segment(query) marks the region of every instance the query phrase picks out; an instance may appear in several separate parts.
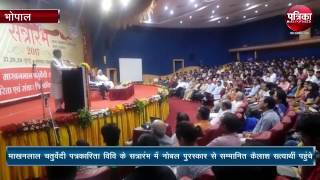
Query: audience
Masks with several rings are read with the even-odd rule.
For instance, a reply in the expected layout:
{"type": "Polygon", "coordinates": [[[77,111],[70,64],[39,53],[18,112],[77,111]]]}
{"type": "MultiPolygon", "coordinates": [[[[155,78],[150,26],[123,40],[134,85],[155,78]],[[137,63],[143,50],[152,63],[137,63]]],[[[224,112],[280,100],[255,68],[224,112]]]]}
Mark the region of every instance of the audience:
{"type": "Polygon", "coordinates": [[[103,137],[104,141],[107,146],[117,146],[119,145],[120,133],[120,129],[114,124],[107,124],[101,128],[101,133],[103,137]]]}
{"type": "Polygon", "coordinates": [[[45,169],[47,169],[47,174],[48,180],[74,180],[76,176],[77,172],[77,167],[75,166],[49,166],[45,169]]]}
{"type": "MultiPolygon", "coordinates": [[[[197,130],[192,123],[188,122],[184,121],[186,122],[180,122],[177,124],[176,131],[177,138],[180,146],[195,146],[198,135],[198,131],[197,130]]],[[[180,166],[178,167],[177,168],[177,178],[179,179],[186,176],[193,179],[198,177],[202,174],[207,173],[211,173],[210,166],[180,166]]]]}
{"type": "Polygon", "coordinates": [[[152,133],[157,139],[161,147],[162,146],[173,146],[173,142],[171,138],[166,135],[167,126],[166,122],[165,124],[162,120],[154,120],[151,125],[151,129],[152,133]]]}
{"type": "Polygon", "coordinates": [[[242,127],[242,123],[241,122],[235,114],[228,112],[226,112],[222,117],[220,126],[222,127],[223,131],[223,135],[212,140],[207,146],[240,146],[241,144],[240,138],[238,134],[236,133],[240,131],[242,127]]]}
{"type": "Polygon", "coordinates": [[[230,101],[226,100],[221,103],[221,108],[219,112],[217,113],[210,113],[210,120],[211,118],[210,123],[213,125],[220,124],[220,118],[226,113],[231,112],[232,105],[230,101]]]}
{"type": "Polygon", "coordinates": [[[280,122],[280,116],[274,110],[276,104],[275,100],[271,97],[267,97],[260,103],[260,107],[263,112],[260,119],[257,123],[253,131],[254,134],[260,133],[264,131],[270,130],[273,126],[279,122],[280,122]]]}
{"type": "Polygon", "coordinates": [[[195,126],[199,126],[202,132],[202,134],[205,134],[206,130],[210,128],[212,128],[212,124],[211,126],[209,119],[210,115],[210,110],[209,108],[205,106],[201,106],[198,110],[196,118],[197,118],[197,124],[196,122],[195,126]]]}
{"type": "MultiPolygon", "coordinates": [[[[181,122],[187,121],[188,123],[190,120],[190,119],[188,115],[188,114],[182,112],[178,112],[180,113],[177,113],[176,120],[176,127],[177,129],[177,125],[181,122]]],[[[178,146],[179,145],[178,142],[176,135],[177,134],[173,134],[171,138],[174,146],[178,146]]]]}
{"type": "MultiPolygon", "coordinates": [[[[166,166],[140,166],[135,168],[134,172],[133,172],[123,179],[128,180],[137,180],[148,179],[153,180],[151,179],[158,180],[174,180],[178,179],[176,177],[170,168],[166,166]]],[[[144,134],[139,137],[137,145],[140,146],[159,146],[160,144],[155,136],[151,134],[144,134]]]]}

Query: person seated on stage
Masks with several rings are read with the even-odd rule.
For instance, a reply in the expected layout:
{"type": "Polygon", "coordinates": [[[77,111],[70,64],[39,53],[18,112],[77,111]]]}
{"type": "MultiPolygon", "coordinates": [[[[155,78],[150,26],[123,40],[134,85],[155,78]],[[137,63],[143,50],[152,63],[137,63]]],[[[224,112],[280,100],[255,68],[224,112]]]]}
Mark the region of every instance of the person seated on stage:
{"type": "Polygon", "coordinates": [[[117,146],[119,145],[120,133],[120,129],[114,124],[110,124],[112,123],[104,125],[101,129],[101,133],[103,137],[104,141],[107,146],[117,146]]]}
{"type": "Polygon", "coordinates": [[[210,113],[210,124],[213,125],[220,124],[220,121],[224,114],[230,112],[231,112],[232,106],[231,102],[227,100],[226,100],[221,103],[221,107],[218,113],[210,113]]]}
{"type": "Polygon", "coordinates": [[[260,119],[257,123],[255,127],[252,132],[254,133],[252,134],[257,134],[262,132],[267,131],[271,129],[279,122],[280,122],[280,117],[277,112],[274,111],[276,103],[276,102],[271,96],[267,97],[261,102],[260,101],[259,107],[263,112],[260,119]]]}
{"type": "Polygon", "coordinates": [[[227,111],[221,118],[221,122],[220,127],[222,127],[224,133],[223,135],[216,138],[210,142],[207,146],[240,146],[241,144],[240,138],[237,133],[238,132],[240,131],[242,127],[242,123],[235,114],[228,112],[227,111]]]}
{"type": "MultiPolygon", "coordinates": [[[[188,123],[190,120],[190,119],[187,113],[182,112],[178,112],[176,118],[176,125],[181,122],[187,121],[188,123]]],[[[174,146],[178,146],[178,141],[176,135],[177,134],[173,134],[171,138],[174,145],[174,146]]]]}
{"type": "MultiPolygon", "coordinates": [[[[137,166],[131,174],[124,178],[124,180],[139,180],[146,179],[169,180],[176,180],[176,177],[172,171],[168,166],[137,166]]],[[[160,145],[157,139],[154,135],[145,133],[140,136],[137,143],[137,146],[158,146],[160,145]]]]}
{"type": "Polygon", "coordinates": [[[105,99],[105,92],[114,87],[114,83],[111,81],[110,81],[108,77],[104,75],[101,69],[100,69],[97,71],[97,75],[95,81],[96,79],[96,84],[99,88],[102,98],[105,99]]]}
{"type": "Polygon", "coordinates": [[[46,168],[47,172],[47,179],[50,180],[74,180],[76,176],[77,172],[77,167],[75,166],[49,166],[46,168]]]}
{"type": "Polygon", "coordinates": [[[161,120],[154,120],[151,125],[151,130],[152,134],[156,137],[159,142],[160,146],[173,146],[173,142],[171,138],[170,137],[166,135],[167,128],[167,124],[161,120]]]}
{"type": "MultiPolygon", "coordinates": [[[[191,123],[187,121],[183,121],[178,123],[176,129],[176,133],[178,141],[180,146],[196,146],[196,141],[199,135],[197,130],[192,123],[191,123]]],[[[210,169],[210,166],[178,166],[177,169],[176,175],[179,180],[182,177],[188,177],[192,179],[199,177],[203,174],[205,174],[212,173],[210,169]]]]}
{"type": "Polygon", "coordinates": [[[205,134],[206,130],[213,127],[210,123],[209,119],[210,115],[210,110],[209,108],[205,106],[201,106],[198,110],[196,118],[197,118],[197,123],[195,123],[196,128],[197,126],[201,128],[202,134],[205,134]]]}

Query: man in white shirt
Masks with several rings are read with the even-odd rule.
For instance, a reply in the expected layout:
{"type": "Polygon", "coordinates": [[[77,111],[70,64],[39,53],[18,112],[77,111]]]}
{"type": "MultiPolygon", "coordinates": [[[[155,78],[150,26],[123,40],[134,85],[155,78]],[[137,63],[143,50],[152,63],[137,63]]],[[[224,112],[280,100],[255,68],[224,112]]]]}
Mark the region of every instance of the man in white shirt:
{"type": "Polygon", "coordinates": [[[276,72],[275,74],[272,68],[267,69],[269,70],[270,75],[267,82],[274,83],[276,83],[277,77],[276,72]]]}
{"type": "Polygon", "coordinates": [[[220,118],[227,112],[231,112],[232,105],[230,101],[226,100],[221,103],[221,108],[218,113],[210,113],[210,124],[215,125],[220,123],[220,118]]]}
{"type": "Polygon", "coordinates": [[[316,83],[317,79],[317,78],[314,74],[314,70],[313,69],[309,69],[308,72],[308,76],[306,80],[307,81],[313,82],[316,83]]]}
{"type": "Polygon", "coordinates": [[[186,78],[184,76],[183,80],[179,81],[177,86],[174,88],[175,92],[175,95],[180,98],[182,99],[184,97],[184,93],[187,88],[189,87],[189,83],[188,83],[186,78]]]}
{"type": "Polygon", "coordinates": [[[222,91],[224,87],[222,86],[222,82],[219,80],[218,79],[216,87],[212,90],[214,91],[211,91],[211,93],[214,98],[214,100],[218,100],[221,99],[221,91],[222,91]]]}
{"type": "Polygon", "coordinates": [[[105,99],[105,92],[114,87],[114,83],[111,81],[110,81],[108,77],[104,75],[101,69],[100,68],[97,72],[96,80],[95,85],[99,87],[100,93],[103,99],[105,99]]]}
{"type": "Polygon", "coordinates": [[[234,113],[236,112],[243,102],[244,98],[244,94],[243,93],[239,91],[239,92],[236,93],[235,100],[231,102],[232,105],[231,112],[234,113]]]}
{"type": "Polygon", "coordinates": [[[55,101],[56,112],[63,112],[62,104],[63,100],[62,80],[62,70],[65,70],[73,68],[69,66],[68,67],[65,63],[64,65],[62,58],[61,60],[62,55],[61,50],[57,49],[56,48],[53,52],[53,59],[50,64],[51,74],[51,95],[54,97],[55,101]]]}

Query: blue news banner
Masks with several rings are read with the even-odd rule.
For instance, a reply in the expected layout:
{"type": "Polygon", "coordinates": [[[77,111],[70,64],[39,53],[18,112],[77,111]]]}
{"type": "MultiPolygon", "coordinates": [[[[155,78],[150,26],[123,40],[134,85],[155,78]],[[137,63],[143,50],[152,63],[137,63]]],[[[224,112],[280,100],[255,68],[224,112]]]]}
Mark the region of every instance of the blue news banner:
{"type": "Polygon", "coordinates": [[[6,154],[7,162],[8,166],[76,166],[99,165],[128,166],[139,166],[178,165],[201,165],[224,166],[272,166],[276,165],[305,166],[315,166],[315,147],[74,147],[28,147],[8,146],[6,154]]]}

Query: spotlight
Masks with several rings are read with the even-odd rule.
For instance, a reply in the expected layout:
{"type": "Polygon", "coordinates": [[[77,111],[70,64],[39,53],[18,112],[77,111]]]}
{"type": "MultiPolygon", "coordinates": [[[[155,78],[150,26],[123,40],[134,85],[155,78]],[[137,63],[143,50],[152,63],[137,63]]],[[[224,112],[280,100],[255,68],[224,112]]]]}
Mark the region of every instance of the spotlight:
{"type": "Polygon", "coordinates": [[[265,7],[268,7],[268,4],[265,4],[265,7]]]}
{"type": "Polygon", "coordinates": [[[220,5],[217,5],[216,8],[220,8],[220,5]]]}
{"type": "Polygon", "coordinates": [[[247,16],[243,16],[244,20],[246,17],[247,16]]]}
{"type": "Polygon", "coordinates": [[[258,10],[255,10],[256,15],[258,12],[258,10]]]}
{"type": "Polygon", "coordinates": [[[194,4],[194,7],[197,8],[198,6],[198,4],[194,4]]]}
{"type": "Polygon", "coordinates": [[[212,14],[216,13],[214,12],[216,11],[212,10],[212,14]]]}
{"type": "Polygon", "coordinates": [[[168,6],[165,6],[164,9],[166,12],[168,10],[168,6]]]}
{"type": "Polygon", "coordinates": [[[121,0],[121,3],[123,7],[127,7],[130,2],[130,0],[121,0]]]}
{"type": "Polygon", "coordinates": [[[249,5],[250,7],[250,3],[246,3],[247,8],[249,5]]]}
{"type": "Polygon", "coordinates": [[[189,19],[192,19],[192,16],[189,16],[189,19]]]}
{"type": "Polygon", "coordinates": [[[288,3],[289,8],[291,5],[292,7],[292,3],[288,3]]]}
{"type": "Polygon", "coordinates": [[[180,20],[180,24],[183,24],[183,22],[184,21],[180,20]]]}
{"type": "Polygon", "coordinates": [[[230,18],[227,16],[226,19],[227,20],[230,18]]]}
{"type": "Polygon", "coordinates": [[[219,23],[221,23],[220,19],[218,22],[219,23]]]}
{"type": "Polygon", "coordinates": [[[172,10],[170,10],[170,15],[173,15],[174,13],[174,11],[172,10]]]}
{"type": "Polygon", "coordinates": [[[110,0],[103,0],[101,6],[103,11],[107,12],[111,10],[112,5],[112,1],[110,0]]]}

